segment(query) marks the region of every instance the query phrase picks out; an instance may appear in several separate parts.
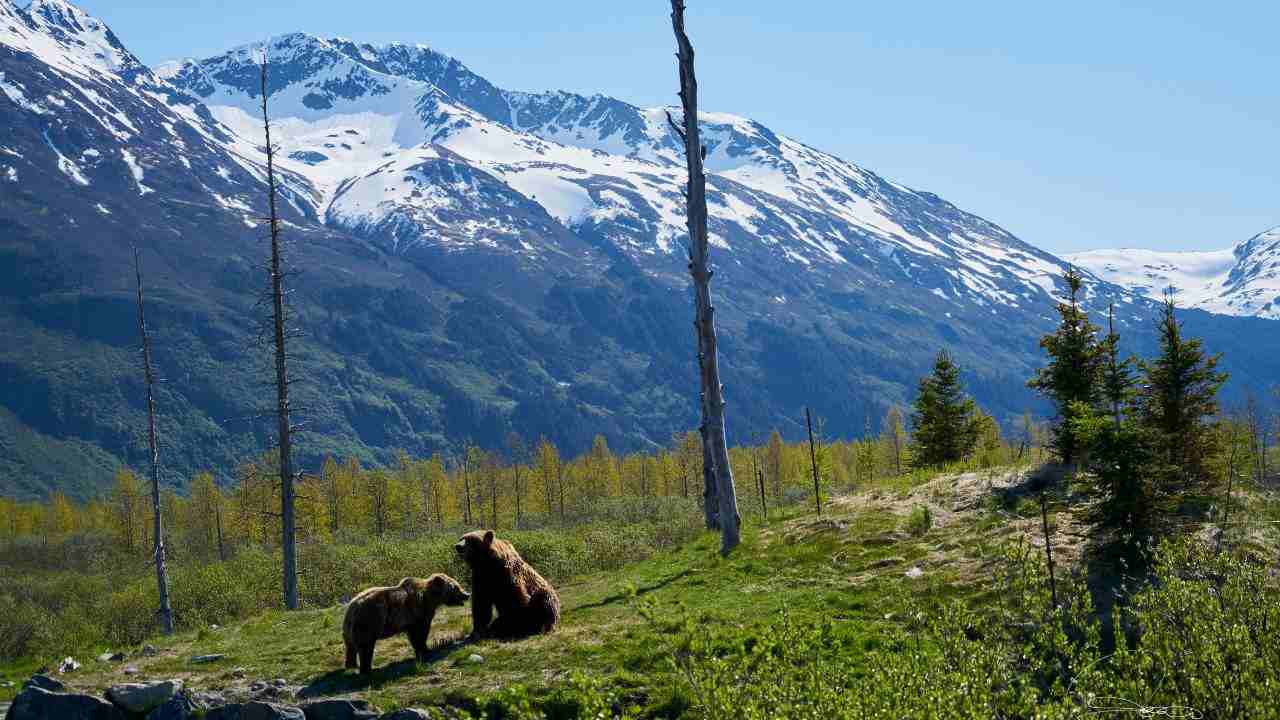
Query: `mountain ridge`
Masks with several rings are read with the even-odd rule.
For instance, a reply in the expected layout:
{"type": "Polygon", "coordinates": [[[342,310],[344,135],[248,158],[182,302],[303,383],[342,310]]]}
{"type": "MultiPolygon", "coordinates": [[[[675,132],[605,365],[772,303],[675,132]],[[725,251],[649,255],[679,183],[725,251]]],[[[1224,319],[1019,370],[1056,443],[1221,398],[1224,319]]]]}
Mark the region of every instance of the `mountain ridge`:
{"type": "Polygon", "coordinates": [[[1066,256],[1068,260],[1086,269],[1097,277],[1119,284],[1147,297],[1159,299],[1166,289],[1172,288],[1179,304],[1221,314],[1280,319],[1280,225],[1238,243],[1230,249],[1215,251],[1157,251],[1129,248],[1087,251],[1066,256]]]}

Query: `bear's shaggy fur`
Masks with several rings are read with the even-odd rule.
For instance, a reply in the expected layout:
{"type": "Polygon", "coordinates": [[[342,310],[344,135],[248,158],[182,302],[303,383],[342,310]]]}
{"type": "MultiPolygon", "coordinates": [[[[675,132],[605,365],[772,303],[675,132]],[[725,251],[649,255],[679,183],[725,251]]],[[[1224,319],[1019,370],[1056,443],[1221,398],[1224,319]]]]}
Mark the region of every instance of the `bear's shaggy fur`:
{"type": "Polygon", "coordinates": [[[492,531],[465,534],[454,547],[471,571],[473,639],[492,637],[506,639],[519,638],[552,631],[560,617],[560,601],[555,589],[531,566],[525,562],[510,543],[496,538],[492,531]],[[494,608],[499,615],[490,623],[494,608]]]}
{"type": "Polygon", "coordinates": [[[462,606],[470,596],[457,581],[447,575],[433,574],[428,579],[405,578],[397,586],[369,588],[356,595],[347,606],[343,627],[343,636],[346,648],[346,668],[356,668],[358,657],[360,674],[367,675],[371,673],[375,641],[406,632],[418,659],[424,660],[428,652],[427,639],[436,610],[440,605],[462,606]]]}

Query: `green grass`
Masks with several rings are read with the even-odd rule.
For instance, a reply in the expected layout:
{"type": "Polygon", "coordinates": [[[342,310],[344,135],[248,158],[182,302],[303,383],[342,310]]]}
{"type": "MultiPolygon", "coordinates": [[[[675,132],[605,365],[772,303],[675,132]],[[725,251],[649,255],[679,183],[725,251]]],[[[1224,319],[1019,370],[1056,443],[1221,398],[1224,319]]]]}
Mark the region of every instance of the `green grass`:
{"type": "MultiPolygon", "coordinates": [[[[749,523],[741,546],[727,559],[718,555],[719,537],[707,532],[642,561],[573,576],[570,569],[557,570],[564,609],[562,626],[552,635],[511,643],[454,644],[470,627],[466,609],[442,609],[431,631],[437,647],[430,662],[418,665],[404,639],[384,640],[377,648],[374,677],[368,683],[343,667],[340,605],[287,613],[273,610],[240,622],[151,641],[162,651],[156,658],[133,657],[117,666],[90,661],[73,682],[94,689],[123,679],[122,666],[135,665],[144,677],[184,677],[193,688],[216,689],[255,679],[283,678],[310,694],[365,696],[385,710],[482,698],[514,686],[525,686],[542,699],[581,672],[625,694],[630,703],[652,710],[683,702],[670,659],[670,627],[642,618],[638,601],[664,622],[680,617],[709,635],[729,640],[767,632],[785,614],[803,623],[835,618],[838,633],[856,648],[870,648],[901,622],[901,609],[910,601],[927,605],[958,597],[979,597],[987,591],[973,571],[991,561],[1010,528],[979,523],[981,512],[915,537],[900,529],[912,504],[897,508],[863,507],[838,497],[818,519],[802,507],[775,509],[771,523],[749,523]],[[201,654],[225,654],[219,663],[193,666],[189,658],[201,654]],[[924,577],[907,578],[904,571],[917,564],[924,568],[924,577]],[[482,655],[483,663],[468,662],[472,654],[482,655]],[[245,680],[231,676],[239,668],[245,680]]],[[[17,679],[30,672],[32,662],[0,667],[0,676],[17,679]]],[[[868,488],[868,494],[884,494],[884,488],[868,488]]],[[[911,488],[892,488],[895,496],[911,488]]],[[[556,541],[549,535],[539,545],[556,541]]]]}
{"type": "MultiPolygon", "coordinates": [[[[861,687],[875,677],[942,698],[974,682],[994,685],[997,674],[1012,684],[983,688],[985,702],[1013,702],[1000,689],[1018,685],[1031,694],[1015,700],[1018,708],[1036,707],[1035,692],[1050,692],[1046,717],[1073,717],[1076,700],[1059,689],[1039,690],[1035,678],[1052,676],[1059,656],[1081,663],[1100,655],[1096,648],[1078,651],[1046,620],[1047,590],[1038,549],[1024,557],[1021,584],[1010,581],[1009,545],[1040,533],[1040,519],[1023,496],[970,475],[968,485],[951,477],[891,487],[876,485],[826,503],[820,518],[803,506],[774,508],[770,523],[748,522],[741,546],[727,558],[719,556],[717,535],[694,532],[672,546],[632,562],[614,558],[593,568],[584,560],[554,564],[548,546],[558,538],[554,529],[524,536],[531,555],[550,562],[563,601],[563,623],[553,634],[517,642],[460,643],[470,624],[467,608],[443,608],[432,629],[434,650],[428,662],[417,663],[404,639],[383,640],[376,649],[374,675],[367,680],[342,667],[341,605],[316,607],[296,612],[269,611],[214,629],[206,627],[151,641],[161,650],[156,657],[132,656],[120,665],[91,660],[105,647],[87,648],[76,654],[86,667],[68,678],[71,686],[92,691],[123,680],[122,667],[133,664],[144,678],[182,677],[195,690],[226,690],[280,677],[307,696],[365,697],[383,710],[451,705],[490,717],[535,717],[519,710],[530,706],[552,717],[608,716],[681,717],[697,705],[704,717],[732,717],[741,703],[754,703],[742,718],[770,717],[771,695],[714,679],[724,663],[759,674],[751,688],[785,675],[780,691],[813,695],[814,707],[840,707],[838,691],[805,685],[820,673],[834,687],[861,687]],[[909,532],[911,515],[928,506],[933,520],[922,532],[909,532]],[[189,661],[200,654],[224,654],[225,659],[201,666],[189,661]],[[929,664],[929,674],[910,681],[912,662],[929,664]],[[990,642],[964,637],[973,627],[990,642]],[[1010,623],[1007,611],[1033,619],[1010,623]]],[[[1248,658],[1249,647],[1210,648],[1239,618],[1214,616],[1216,605],[1197,606],[1203,591],[1190,587],[1146,602],[1159,608],[1200,608],[1197,644],[1209,656],[1248,658]]],[[[1062,614],[1084,612],[1071,570],[1079,560],[1065,540],[1058,572],[1059,592],[1074,604],[1062,614]]],[[[1151,657],[1173,657],[1182,652],[1176,629],[1152,636],[1151,657]]],[[[18,682],[49,657],[0,665],[0,677],[18,682]]],[[[1138,693],[1137,669],[1122,677],[1096,675],[1096,682],[1138,693]]],[[[1065,491],[1048,495],[1055,525],[1068,525],[1065,491]]],[[[945,717],[990,717],[990,709],[955,706],[945,717]]],[[[873,717],[934,717],[912,711],[875,710],[873,717]]],[[[1260,518],[1275,510],[1273,501],[1249,500],[1260,518]]],[[[431,554],[399,547],[393,557],[427,557],[431,554]]],[[[1178,687],[1169,685],[1157,697],[1177,697],[1178,687]]],[[[1130,668],[1152,665],[1135,655],[1130,668]]],[[[882,691],[890,709],[896,690],[882,691]]]]}

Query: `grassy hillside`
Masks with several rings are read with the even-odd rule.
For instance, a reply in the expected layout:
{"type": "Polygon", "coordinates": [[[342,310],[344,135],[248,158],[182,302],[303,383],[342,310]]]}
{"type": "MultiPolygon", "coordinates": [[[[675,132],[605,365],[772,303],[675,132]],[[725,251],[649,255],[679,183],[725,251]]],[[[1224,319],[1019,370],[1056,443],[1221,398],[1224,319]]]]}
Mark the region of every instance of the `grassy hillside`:
{"type": "MultiPolygon", "coordinates": [[[[565,624],[553,634],[517,643],[458,643],[470,624],[465,609],[448,609],[436,618],[432,661],[418,665],[403,639],[381,642],[370,682],[342,669],[341,606],[315,607],[296,613],[270,612],[153,641],[160,653],[145,658],[132,647],[125,663],[89,661],[68,680],[75,688],[96,689],[124,680],[127,666],[146,678],[183,677],[192,689],[220,692],[229,699],[256,695],[364,697],[381,708],[451,706],[495,717],[586,716],[600,709],[607,716],[703,717],[838,716],[832,708],[861,708],[870,717],[989,717],[1001,706],[1009,717],[1026,717],[1030,707],[1046,717],[1076,717],[1105,689],[1144,706],[1191,705],[1211,717],[1274,717],[1277,710],[1258,701],[1280,682],[1280,649],[1273,633],[1249,640],[1247,629],[1280,619],[1276,580],[1256,573],[1249,556],[1275,564],[1277,501],[1261,492],[1241,496],[1248,510],[1232,526],[1227,553],[1211,557],[1185,548],[1165,554],[1165,595],[1135,595],[1129,601],[1135,613],[1154,602],[1135,651],[1100,664],[1110,626],[1089,621],[1094,598],[1115,593],[1121,572],[1088,561],[1091,537],[1063,508],[1077,501],[1066,478],[1051,485],[1049,507],[1060,611],[1049,611],[1036,478],[1025,472],[1000,471],[938,477],[916,486],[901,477],[833,500],[820,518],[794,507],[767,523],[751,522],[742,547],[726,560],[716,555],[717,538],[691,529],[663,540],[647,535],[588,573],[590,549],[580,560],[555,562],[551,535],[512,536],[560,584],[565,624]],[[1180,673],[1207,673],[1225,661],[1228,673],[1181,687],[1180,673]],[[1199,658],[1180,668],[1159,666],[1193,645],[1199,658]],[[1206,708],[1211,696],[1238,690],[1237,705],[1206,708]],[[1180,576],[1189,559],[1218,569],[1214,574],[1180,576]],[[1154,619],[1177,610],[1179,629],[1166,631],[1154,619]],[[254,689],[253,681],[278,679],[285,687],[254,689]],[[225,655],[210,664],[191,664],[192,656],[225,655]],[[677,544],[634,563],[634,559],[669,541],[677,544]],[[1204,585],[1174,596],[1179,582],[1204,585]],[[743,681],[719,680],[726,666],[743,681]]],[[[63,652],[8,664],[0,674],[15,682],[63,652]]],[[[400,560],[424,561],[435,552],[403,549],[400,560]]],[[[81,648],[81,660],[109,648],[81,648]]]]}

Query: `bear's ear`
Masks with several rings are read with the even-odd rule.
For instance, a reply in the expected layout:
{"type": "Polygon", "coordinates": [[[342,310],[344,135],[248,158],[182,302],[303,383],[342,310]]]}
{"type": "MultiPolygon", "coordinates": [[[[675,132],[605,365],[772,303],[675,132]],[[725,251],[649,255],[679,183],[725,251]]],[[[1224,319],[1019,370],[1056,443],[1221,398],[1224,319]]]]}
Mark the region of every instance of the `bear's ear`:
{"type": "Polygon", "coordinates": [[[412,590],[415,584],[415,578],[411,577],[405,577],[399,585],[403,589],[408,590],[412,590]]]}
{"type": "Polygon", "coordinates": [[[484,542],[486,546],[492,546],[494,539],[494,532],[491,530],[485,532],[484,538],[484,542]]]}

